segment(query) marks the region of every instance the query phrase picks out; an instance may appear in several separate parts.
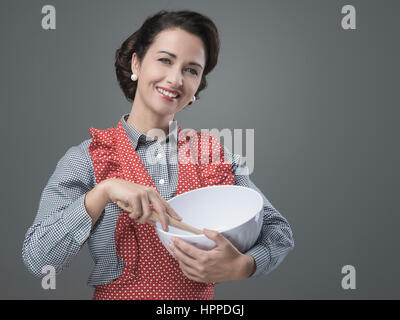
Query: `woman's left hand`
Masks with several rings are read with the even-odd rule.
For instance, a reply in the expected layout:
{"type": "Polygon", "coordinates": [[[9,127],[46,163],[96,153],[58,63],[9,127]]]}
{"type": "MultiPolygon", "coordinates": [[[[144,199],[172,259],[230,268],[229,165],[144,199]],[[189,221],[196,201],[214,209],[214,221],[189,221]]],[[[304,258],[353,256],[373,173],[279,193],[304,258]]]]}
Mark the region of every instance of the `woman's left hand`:
{"type": "Polygon", "coordinates": [[[239,252],[228,239],[218,232],[204,229],[204,234],[216,243],[216,247],[211,250],[202,250],[178,238],[172,238],[173,243],[170,244],[170,248],[173,252],[175,257],[178,261],[181,269],[186,276],[193,281],[206,283],[231,281],[244,279],[248,277],[254,272],[255,264],[253,257],[239,252]]]}

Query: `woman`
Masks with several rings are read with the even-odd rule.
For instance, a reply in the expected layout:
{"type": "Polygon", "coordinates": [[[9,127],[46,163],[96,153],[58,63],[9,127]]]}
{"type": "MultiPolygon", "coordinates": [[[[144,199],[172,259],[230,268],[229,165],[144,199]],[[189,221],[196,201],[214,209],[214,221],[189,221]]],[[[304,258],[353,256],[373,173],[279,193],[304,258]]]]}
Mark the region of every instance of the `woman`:
{"type": "MultiPolygon", "coordinates": [[[[116,127],[103,130],[90,128],[91,138],[69,149],[57,166],[42,194],[38,213],[33,224],[27,232],[23,246],[23,259],[29,270],[40,277],[43,265],[53,265],[58,273],[67,266],[87,240],[95,265],[87,284],[95,286],[94,299],[214,299],[214,287],[217,282],[239,280],[268,273],[277,267],[294,245],[293,237],[289,224],[269,202],[264,195],[264,222],[262,232],[254,247],[245,253],[240,253],[223,235],[211,230],[204,230],[205,234],[217,244],[216,249],[204,251],[178,239],[171,245],[175,258],[171,256],[158,239],[151,216],[151,207],[159,214],[163,229],[167,230],[167,215],[177,219],[182,219],[165,201],[179,194],[200,187],[221,184],[236,184],[253,188],[262,194],[246,175],[237,174],[241,157],[230,154],[219,145],[211,151],[235,160],[216,164],[183,164],[181,160],[183,147],[197,132],[182,130],[174,118],[175,114],[197,99],[199,94],[207,85],[206,76],[217,64],[219,49],[219,38],[217,28],[209,18],[191,11],[168,12],[162,11],[146,20],[139,30],[129,37],[117,51],[115,63],[117,78],[126,98],[133,103],[130,113],[123,115],[116,127]],[[116,204],[118,200],[131,207],[133,212],[122,211],[116,204]]],[[[216,143],[215,137],[209,136],[211,143],[216,143]]]]}

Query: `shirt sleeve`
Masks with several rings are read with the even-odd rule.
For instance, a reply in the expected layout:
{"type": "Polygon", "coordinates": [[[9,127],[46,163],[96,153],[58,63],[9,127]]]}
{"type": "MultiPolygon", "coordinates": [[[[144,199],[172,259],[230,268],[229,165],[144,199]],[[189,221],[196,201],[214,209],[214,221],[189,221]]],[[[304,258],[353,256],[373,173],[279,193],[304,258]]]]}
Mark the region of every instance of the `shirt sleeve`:
{"type": "Polygon", "coordinates": [[[232,163],[232,171],[235,177],[235,184],[251,188],[256,191],[262,196],[264,201],[263,208],[263,223],[260,235],[253,247],[248,250],[245,254],[249,254],[254,258],[256,265],[256,271],[249,277],[257,277],[266,275],[272,271],[283,261],[286,256],[294,247],[294,241],[292,231],[288,222],[272,205],[266,197],[260,190],[251,180],[249,176],[249,171],[247,167],[243,162],[243,158],[237,154],[233,154],[224,146],[225,158],[232,163]]]}
{"type": "Polygon", "coordinates": [[[71,147],[59,161],[42,193],[37,214],[31,227],[27,230],[23,244],[22,251],[23,260],[30,272],[39,277],[43,276],[42,268],[47,265],[53,266],[57,274],[70,264],[73,257],[77,255],[85,241],[90,236],[92,221],[85,208],[84,202],[85,194],[94,187],[94,181],[91,161],[87,151],[88,139],[79,145],[71,147]]]}

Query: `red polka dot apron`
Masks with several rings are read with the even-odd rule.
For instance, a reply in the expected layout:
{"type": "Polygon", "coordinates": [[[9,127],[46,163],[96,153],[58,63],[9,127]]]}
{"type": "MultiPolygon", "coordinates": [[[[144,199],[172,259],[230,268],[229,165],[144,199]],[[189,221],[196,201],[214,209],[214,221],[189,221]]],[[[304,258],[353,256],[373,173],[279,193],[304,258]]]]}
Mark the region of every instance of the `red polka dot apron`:
{"type": "MultiPolygon", "coordinates": [[[[149,224],[138,224],[128,217],[128,212],[122,210],[116,222],[115,233],[115,245],[117,253],[124,263],[123,271],[120,277],[106,284],[96,286],[93,299],[150,299],[154,300],[179,299],[214,299],[214,283],[202,283],[193,281],[187,278],[180,269],[179,264],[163,245],[156,232],[155,227],[149,224]]],[[[182,131],[178,124],[178,182],[176,195],[198,188],[214,185],[234,185],[234,179],[230,162],[224,162],[223,149],[216,137],[208,133],[202,133],[191,130],[182,131]],[[219,163],[214,162],[219,158],[219,163]]],[[[115,178],[122,179],[157,189],[149,174],[126,134],[120,121],[117,127],[103,130],[90,128],[92,140],[88,150],[92,159],[97,184],[106,179],[115,178]]]]}

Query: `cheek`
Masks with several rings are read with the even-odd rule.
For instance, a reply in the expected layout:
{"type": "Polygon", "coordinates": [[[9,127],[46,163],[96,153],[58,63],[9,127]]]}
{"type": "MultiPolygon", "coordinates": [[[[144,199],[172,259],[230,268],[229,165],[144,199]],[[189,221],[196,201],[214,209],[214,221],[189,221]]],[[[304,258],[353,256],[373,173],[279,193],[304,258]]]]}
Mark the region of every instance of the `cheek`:
{"type": "Polygon", "coordinates": [[[154,66],[148,66],[143,70],[146,70],[142,73],[142,77],[143,83],[145,86],[152,85],[154,85],[155,82],[159,82],[162,78],[163,76],[162,71],[161,69],[154,66]]]}
{"type": "Polygon", "coordinates": [[[200,80],[194,79],[195,80],[191,79],[188,82],[188,87],[187,92],[190,92],[192,97],[194,95],[195,95],[200,85],[200,80]]]}

